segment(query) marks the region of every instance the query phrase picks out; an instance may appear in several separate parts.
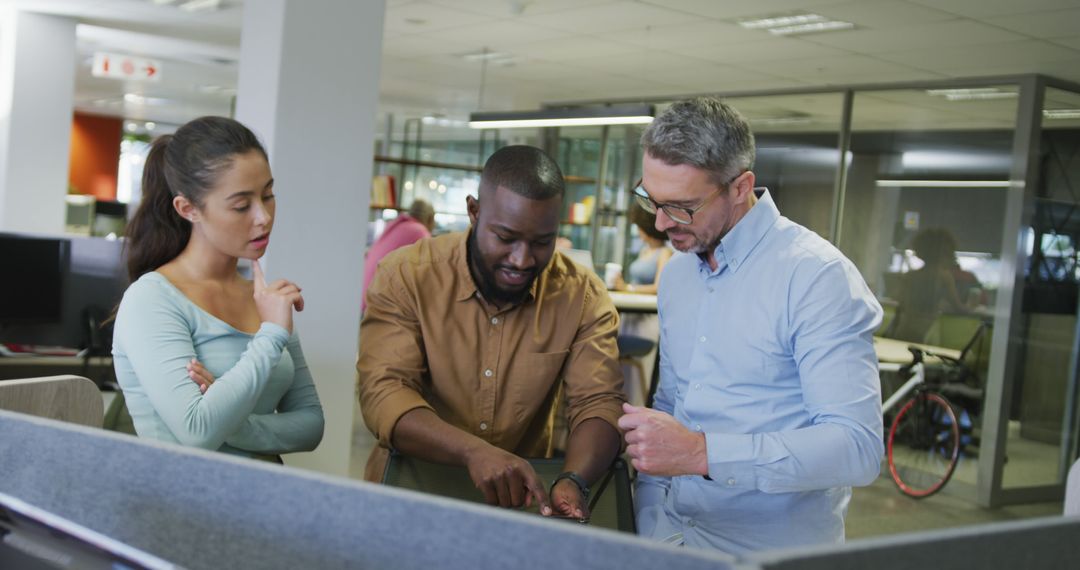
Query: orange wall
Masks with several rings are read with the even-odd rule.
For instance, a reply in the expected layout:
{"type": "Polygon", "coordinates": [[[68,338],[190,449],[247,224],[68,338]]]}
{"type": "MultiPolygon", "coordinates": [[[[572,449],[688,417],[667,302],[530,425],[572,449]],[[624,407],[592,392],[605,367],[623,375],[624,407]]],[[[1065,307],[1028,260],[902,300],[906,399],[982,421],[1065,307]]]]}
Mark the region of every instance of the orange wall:
{"type": "Polygon", "coordinates": [[[94,195],[100,200],[115,200],[117,189],[117,179],[123,120],[116,118],[75,113],[72,130],[69,175],[69,184],[75,188],[78,193],[94,195]]]}

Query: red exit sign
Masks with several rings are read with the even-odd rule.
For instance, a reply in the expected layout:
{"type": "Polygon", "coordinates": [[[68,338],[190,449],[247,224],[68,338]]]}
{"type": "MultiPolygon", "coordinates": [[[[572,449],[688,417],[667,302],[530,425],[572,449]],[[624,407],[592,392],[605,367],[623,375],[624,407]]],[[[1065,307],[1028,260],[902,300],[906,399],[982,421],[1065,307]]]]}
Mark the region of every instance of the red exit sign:
{"type": "Polygon", "coordinates": [[[154,81],[159,81],[161,73],[161,62],[157,60],[128,56],[124,55],[99,52],[95,54],[92,69],[92,76],[119,79],[154,81]]]}

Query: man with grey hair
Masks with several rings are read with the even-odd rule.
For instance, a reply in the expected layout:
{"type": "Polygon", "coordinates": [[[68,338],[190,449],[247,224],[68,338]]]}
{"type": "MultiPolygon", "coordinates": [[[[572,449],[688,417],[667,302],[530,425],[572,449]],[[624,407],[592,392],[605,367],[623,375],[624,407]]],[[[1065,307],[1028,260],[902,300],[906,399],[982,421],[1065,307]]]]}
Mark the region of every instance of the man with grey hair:
{"type": "Polygon", "coordinates": [[[781,215],[767,190],[754,188],[754,139],[745,118],[716,98],[699,98],[674,104],[648,127],[643,136],[643,184],[634,191],[643,208],[656,213],[656,228],[667,233],[676,250],[693,254],[676,256],[664,267],[659,292],[661,378],[652,409],[624,405],[625,415],[620,419],[632,464],[638,471],[636,506],[639,533],[657,539],[738,554],[766,549],[844,541],[844,517],[853,486],[868,485],[878,476],[883,449],[880,385],[872,337],[883,312],[854,265],[826,240],[781,215]]]}

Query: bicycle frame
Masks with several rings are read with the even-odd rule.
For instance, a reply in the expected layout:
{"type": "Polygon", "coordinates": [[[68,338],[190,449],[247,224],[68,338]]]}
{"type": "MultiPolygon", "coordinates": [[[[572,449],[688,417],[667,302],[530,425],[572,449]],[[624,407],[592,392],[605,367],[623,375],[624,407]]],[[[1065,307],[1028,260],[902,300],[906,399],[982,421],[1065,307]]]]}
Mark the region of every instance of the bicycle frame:
{"type": "MultiPolygon", "coordinates": [[[[925,382],[926,377],[925,372],[925,365],[922,360],[920,353],[916,358],[913,364],[909,366],[911,372],[907,381],[892,395],[882,404],[882,412],[886,413],[906,398],[915,390],[917,386],[925,382]]],[[[879,364],[879,372],[898,372],[904,369],[905,366],[889,363],[879,364]]]]}

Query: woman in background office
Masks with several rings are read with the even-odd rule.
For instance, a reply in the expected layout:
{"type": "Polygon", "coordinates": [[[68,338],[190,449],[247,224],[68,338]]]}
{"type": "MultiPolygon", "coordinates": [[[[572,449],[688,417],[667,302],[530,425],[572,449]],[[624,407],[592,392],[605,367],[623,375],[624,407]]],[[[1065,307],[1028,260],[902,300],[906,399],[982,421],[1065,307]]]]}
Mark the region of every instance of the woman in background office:
{"type": "Polygon", "coordinates": [[[119,306],[114,331],[113,364],[138,436],[279,462],[281,453],[313,450],[322,439],[324,423],[322,408],[293,325],[293,310],[303,310],[301,287],[282,279],[266,284],[258,260],[267,248],[275,215],[274,186],[265,150],[251,131],[232,119],[204,116],[155,141],[144,165],[142,203],[127,228],[129,286],[119,306]],[[254,281],[246,280],[238,271],[239,258],[253,260],[254,281]]]}
{"type": "Polygon", "coordinates": [[[662,269],[673,254],[673,250],[668,244],[667,235],[655,228],[655,215],[647,212],[634,200],[629,208],[629,220],[637,226],[638,236],[644,244],[634,261],[630,264],[628,274],[630,279],[628,284],[620,274],[616,279],[614,290],[638,293],[656,294],[658,289],[658,278],[662,269]]]}
{"type": "MultiPolygon", "coordinates": [[[[626,283],[621,274],[617,276],[614,290],[653,295],[657,293],[660,273],[673,254],[665,233],[657,230],[655,226],[655,215],[644,210],[634,199],[628,211],[629,220],[637,226],[638,235],[643,244],[634,261],[629,265],[628,274],[630,282],[626,283]]],[[[646,377],[646,370],[651,370],[656,355],[654,351],[659,334],[659,320],[656,314],[623,314],[621,318],[620,332],[617,340],[621,360],[628,358],[638,359],[640,366],[636,367],[641,394],[636,393],[632,382],[623,383],[631,402],[646,404],[650,378],[646,377]]],[[[624,369],[624,377],[630,378],[629,369],[624,369]]]]}

